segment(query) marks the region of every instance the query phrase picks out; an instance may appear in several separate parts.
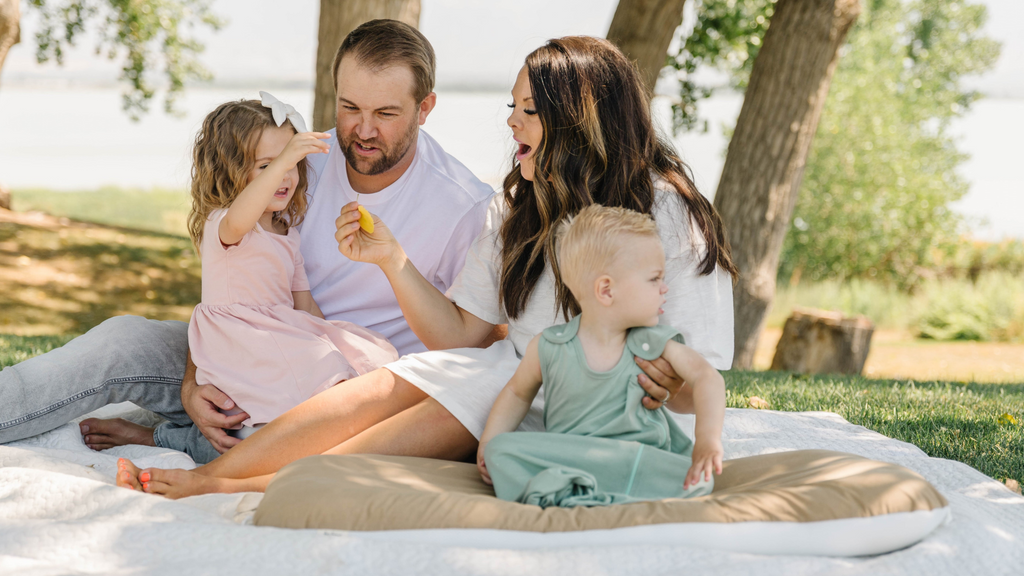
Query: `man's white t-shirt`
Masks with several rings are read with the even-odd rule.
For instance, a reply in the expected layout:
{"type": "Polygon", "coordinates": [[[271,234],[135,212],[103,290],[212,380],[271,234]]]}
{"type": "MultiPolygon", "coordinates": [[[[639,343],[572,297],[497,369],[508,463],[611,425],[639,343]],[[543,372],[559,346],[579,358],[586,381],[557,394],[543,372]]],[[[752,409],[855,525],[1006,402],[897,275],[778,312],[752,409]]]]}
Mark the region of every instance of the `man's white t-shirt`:
{"type": "MultiPolygon", "coordinates": [[[[441,292],[446,292],[463,266],[468,249],[481,230],[494,190],[474,176],[470,170],[444,151],[432,137],[420,129],[413,162],[396,182],[377,193],[359,195],[358,201],[388,226],[418,271],[441,292]]],[[[328,320],[345,320],[371,329],[386,336],[402,355],[427,350],[405,321],[389,282],[377,265],[351,261],[340,253],[334,234],[342,206],[358,199],[348,180],[344,155],[332,128],[329,154],[311,154],[307,158],[310,164],[307,215],[300,227],[301,249],[313,297],[328,320]]]]}

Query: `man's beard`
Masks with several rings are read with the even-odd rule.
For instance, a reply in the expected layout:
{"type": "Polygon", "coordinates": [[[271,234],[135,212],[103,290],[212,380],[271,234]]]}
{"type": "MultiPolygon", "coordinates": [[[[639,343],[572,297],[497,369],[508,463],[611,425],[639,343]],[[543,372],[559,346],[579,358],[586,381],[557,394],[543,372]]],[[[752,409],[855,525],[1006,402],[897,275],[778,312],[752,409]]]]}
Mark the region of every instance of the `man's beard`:
{"type": "Polygon", "coordinates": [[[400,162],[408,151],[418,133],[418,123],[412,122],[410,128],[396,144],[387,148],[377,139],[363,141],[355,137],[348,138],[342,142],[342,149],[348,163],[357,173],[368,176],[379,175],[391,169],[400,162]],[[380,155],[375,159],[371,160],[358,154],[355,150],[357,141],[379,149],[380,155]]]}

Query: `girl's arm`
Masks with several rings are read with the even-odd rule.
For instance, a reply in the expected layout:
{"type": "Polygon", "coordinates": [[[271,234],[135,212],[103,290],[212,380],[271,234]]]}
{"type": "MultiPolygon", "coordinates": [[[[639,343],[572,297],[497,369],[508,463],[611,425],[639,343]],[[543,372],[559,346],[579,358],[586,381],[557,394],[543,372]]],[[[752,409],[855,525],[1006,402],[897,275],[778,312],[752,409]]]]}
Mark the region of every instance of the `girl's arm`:
{"type": "Polygon", "coordinates": [[[691,468],[688,472],[684,484],[684,489],[699,482],[702,476],[707,481],[711,481],[712,471],[721,475],[724,452],[721,439],[726,400],[724,380],[719,372],[712,367],[705,358],[689,347],[674,341],[669,341],[662,355],[670,364],[672,368],[692,390],[692,400],[696,416],[695,437],[691,468]]]}
{"type": "Polygon", "coordinates": [[[404,316],[411,329],[429,349],[436,350],[475,346],[492,332],[494,325],[479,318],[457,306],[418,272],[388,228],[378,217],[374,216],[374,232],[368,235],[358,224],[359,213],[356,202],[344,205],[340,216],[336,221],[337,230],[336,235],[341,253],[352,260],[377,264],[388,278],[404,316]]]}
{"type": "Polygon", "coordinates": [[[294,303],[294,309],[307,312],[324,320],[324,316],[322,312],[311,295],[311,291],[306,291],[292,292],[294,303]]]}
{"type": "Polygon", "coordinates": [[[231,204],[218,229],[220,240],[226,246],[237,244],[255,225],[259,219],[263,215],[285,176],[302,158],[311,153],[329,151],[329,145],[321,140],[330,138],[329,134],[314,132],[296,133],[279,155],[268,163],[257,165],[262,170],[243,190],[231,204]]]}
{"type": "Polygon", "coordinates": [[[502,433],[514,431],[521,424],[534,400],[542,382],[538,350],[539,335],[534,337],[529,344],[522,360],[513,376],[500,393],[491,410],[478,446],[477,464],[483,478],[487,484],[492,484],[484,459],[484,454],[487,443],[496,436],[502,433]]]}

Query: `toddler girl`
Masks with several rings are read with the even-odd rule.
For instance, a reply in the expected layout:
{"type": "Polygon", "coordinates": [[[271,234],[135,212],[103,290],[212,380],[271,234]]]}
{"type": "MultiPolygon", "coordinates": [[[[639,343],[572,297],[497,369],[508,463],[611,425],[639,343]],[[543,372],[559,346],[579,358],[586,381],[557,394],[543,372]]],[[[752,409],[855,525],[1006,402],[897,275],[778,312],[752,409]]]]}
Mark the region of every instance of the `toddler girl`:
{"type": "MultiPolygon", "coordinates": [[[[300,236],[295,227],[301,223],[306,209],[306,154],[328,152],[328,134],[295,130],[302,120],[293,109],[274,100],[275,111],[252,99],[223,104],[207,116],[194,145],[189,232],[202,260],[202,301],[194,310],[188,330],[190,353],[195,364],[197,384],[213,384],[225,392],[248,417],[239,437],[341,381],[369,372],[397,359],[396,349],[380,334],[345,321],[326,321],[311,295],[299,248],[300,236]]],[[[163,425],[153,432],[156,445],[194,453],[192,443],[206,441],[199,433],[181,434],[163,425]]],[[[122,472],[129,462],[118,462],[122,472]]]]}
{"type": "Polygon", "coordinates": [[[721,473],[723,452],[721,438],[725,404],[724,379],[702,356],[683,344],[678,330],[657,324],[667,289],[663,276],[664,252],[652,218],[626,209],[591,205],[560,226],[557,271],[583,311],[568,323],[547,329],[532,339],[518,368],[493,405],[479,447],[477,461],[485,482],[492,483],[498,498],[543,506],[589,506],[708,494],[713,487],[712,472],[721,473]],[[692,392],[696,418],[695,443],[684,434],[664,407],[651,411],[641,405],[645,392],[636,380],[641,371],[634,361],[634,355],[649,360],[664,357],[692,392]],[[543,382],[545,432],[513,432],[524,418],[543,382]]]}

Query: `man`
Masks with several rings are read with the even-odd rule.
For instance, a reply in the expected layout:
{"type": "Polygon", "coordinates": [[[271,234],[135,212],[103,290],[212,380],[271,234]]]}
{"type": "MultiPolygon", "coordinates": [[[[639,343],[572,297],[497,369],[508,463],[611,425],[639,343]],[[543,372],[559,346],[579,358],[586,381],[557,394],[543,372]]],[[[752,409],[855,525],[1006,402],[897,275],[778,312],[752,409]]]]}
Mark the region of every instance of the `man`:
{"type": "MultiPolygon", "coordinates": [[[[328,155],[310,155],[310,206],[302,227],[302,251],[313,295],[327,319],[348,320],[388,336],[401,354],[426,350],[405,321],[388,281],[376,266],[349,261],[338,252],[334,224],[344,204],[357,200],[388,224],[416,266],[442,293],[449,287],[464,263],[466,251],[481,228],[492,191],[420,129],[434,106],[434,53],[428,41],[414,28],[393,20],[375,20],[358,27],[341,43],[333,65],[337,99],[337,120],[328,155]]],[[[206,463],[241,440],[226,433],[248,417],[247,413],[224,414],[236,408],[233,402],[213,385],[197,386],[188,350],[187,323],[127,317],[111,318],[62,348],[0,371],[0,444],[47,431],[109,403],[129,401],[162,415],[169,421],[153,430],[122,420],[84,420],[80,426],[87,445],[97,450],[123,444],[186,445],[196,463],[206,463]]]]}

